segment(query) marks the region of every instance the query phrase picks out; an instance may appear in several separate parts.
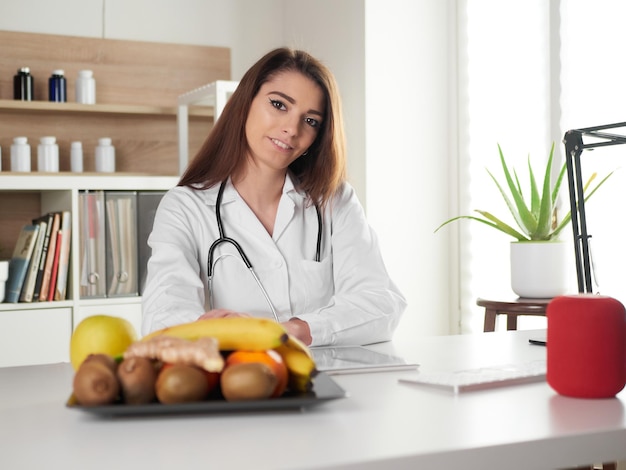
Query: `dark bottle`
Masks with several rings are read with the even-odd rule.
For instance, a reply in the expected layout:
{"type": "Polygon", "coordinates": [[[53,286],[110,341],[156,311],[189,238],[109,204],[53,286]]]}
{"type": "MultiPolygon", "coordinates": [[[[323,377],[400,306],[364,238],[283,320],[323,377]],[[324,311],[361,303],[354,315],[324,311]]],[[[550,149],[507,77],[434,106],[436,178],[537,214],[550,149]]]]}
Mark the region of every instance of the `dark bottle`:
{"type": "Polygon", "coordinates": [[[54,70],[51,77],[49,79],[49,101],[54,102],[67,102],[66,93],[66,79],[64,76],[64,70],[54,70]]]}
{"type": "Polygon", "coordinates": [[[34,93],[34,80],[30,72],[29,67],[21,67],[18,71],[14,78],[14,100],[32,101],[34,93]]]}

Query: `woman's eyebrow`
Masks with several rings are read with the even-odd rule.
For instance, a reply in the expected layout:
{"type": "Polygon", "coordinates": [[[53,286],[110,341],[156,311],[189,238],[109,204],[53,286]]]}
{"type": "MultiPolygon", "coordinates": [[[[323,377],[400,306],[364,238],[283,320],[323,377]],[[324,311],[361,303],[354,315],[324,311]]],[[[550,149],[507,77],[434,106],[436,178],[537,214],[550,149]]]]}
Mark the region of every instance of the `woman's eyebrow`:
{"type": "MultiPolygon", "coordinates": [[[[276,94],[280,96],[292,104],[295,104],[296,100],[290,96],[282,92],[278,91],[271,91],[267,93],[270,94],[276,94]]],[[[307,112],[310,114],[314,114],[319,116],[322,117],[323,113],[317,110],[313,109],[309,109],[307,112]]]]}

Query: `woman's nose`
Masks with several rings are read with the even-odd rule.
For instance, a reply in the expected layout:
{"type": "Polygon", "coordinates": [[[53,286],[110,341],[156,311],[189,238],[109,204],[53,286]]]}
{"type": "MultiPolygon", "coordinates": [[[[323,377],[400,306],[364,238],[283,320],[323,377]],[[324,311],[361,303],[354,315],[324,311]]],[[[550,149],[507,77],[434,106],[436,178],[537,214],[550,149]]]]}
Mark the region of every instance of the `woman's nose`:
{"type": "Polygon", "coordinates": [[[284,120],[282,124],[283,128],[283,132],[290,136],[294,136],[298,134],[299,119],[295,117],[285,116],[284,120]]]}

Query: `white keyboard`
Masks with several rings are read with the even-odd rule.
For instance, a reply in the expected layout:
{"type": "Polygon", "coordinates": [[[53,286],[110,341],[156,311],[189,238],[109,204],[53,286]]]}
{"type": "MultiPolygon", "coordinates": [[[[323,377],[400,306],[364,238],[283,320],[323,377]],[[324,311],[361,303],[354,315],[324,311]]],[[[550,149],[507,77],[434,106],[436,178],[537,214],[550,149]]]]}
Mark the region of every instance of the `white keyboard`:
{"type": "Polygon", "coordinates": [[[415,384],[445,389],[457,393],[468,391],[535,382],[545,381],[546,375],[546,360],[536,360],[527,362],[489,367],[446,372],[420,373],[414,377],[398,379],[403,383],[415,384]]]}

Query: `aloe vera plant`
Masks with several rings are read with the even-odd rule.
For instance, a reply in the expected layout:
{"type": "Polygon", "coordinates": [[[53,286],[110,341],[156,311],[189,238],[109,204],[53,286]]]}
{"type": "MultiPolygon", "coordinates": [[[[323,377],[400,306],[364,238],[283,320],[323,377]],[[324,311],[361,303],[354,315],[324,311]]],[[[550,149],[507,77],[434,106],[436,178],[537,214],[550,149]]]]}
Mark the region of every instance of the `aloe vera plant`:
{"type": "MultiPolygon", "coordinates": [[[[515,221],[519,230],[501,220],[489,212],[481,210],[474,210],[481,216],[463,215],[452,218],[446,221],[437,228],[435,232],[451,222],[461,219],[469,219],[478,221],[515,238],[519,241],[545,241],[557,239],[560,232],[571,221],[571,211],[567,213],[560,221],[556,221],[556,205],[559,192],[566,170],[566,164],[563,165],[554,184],[551,184],[551,174],[554,151],[554,144],[552,144],[540,192],[529,158],[528,165],[530,184],[530,200],[526,202],[516,171],[510,169],[506,162],[501,148],[498,143],[498,149],[502,168],[509,192],[507,193],[503,186],[489,170],[486,170],[496,185],[515,221]]],[[[589,191],[587,191],[598,174],[593,173],[585,184],[583,191],[585,203],[614,172],[611,172],[589,191]]]]}

